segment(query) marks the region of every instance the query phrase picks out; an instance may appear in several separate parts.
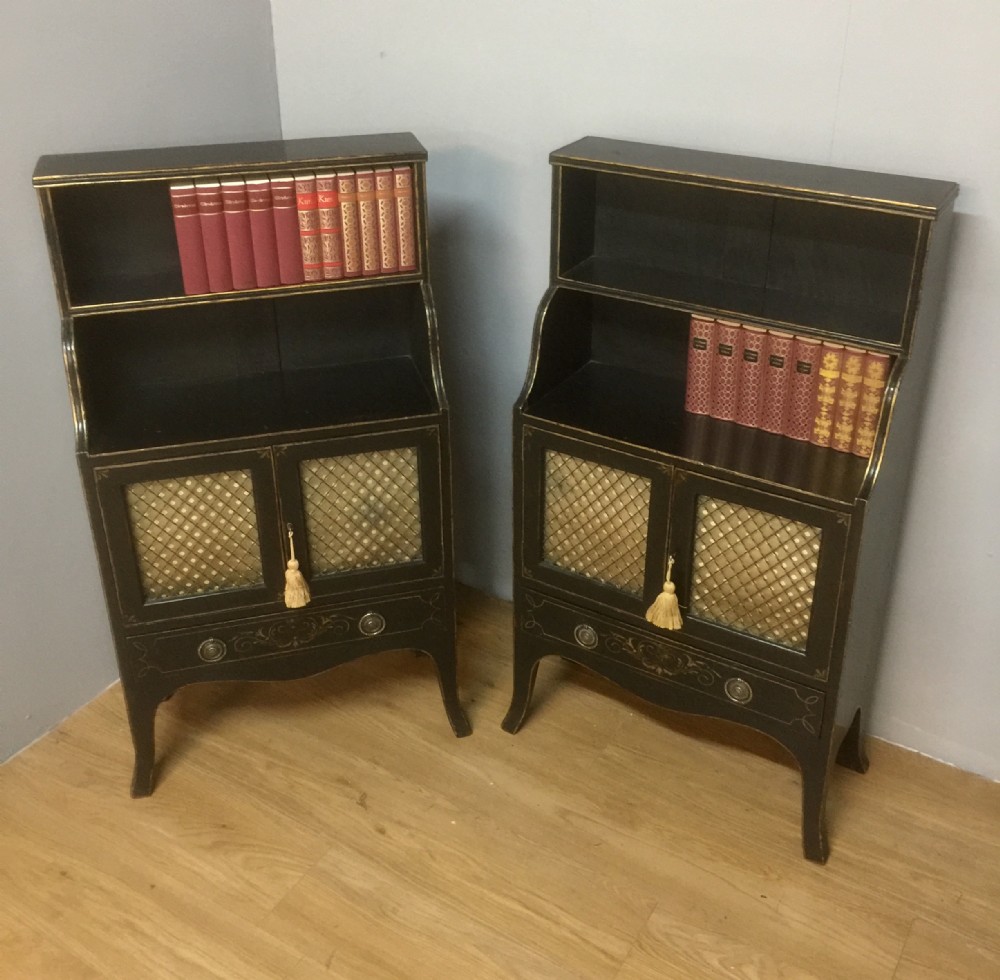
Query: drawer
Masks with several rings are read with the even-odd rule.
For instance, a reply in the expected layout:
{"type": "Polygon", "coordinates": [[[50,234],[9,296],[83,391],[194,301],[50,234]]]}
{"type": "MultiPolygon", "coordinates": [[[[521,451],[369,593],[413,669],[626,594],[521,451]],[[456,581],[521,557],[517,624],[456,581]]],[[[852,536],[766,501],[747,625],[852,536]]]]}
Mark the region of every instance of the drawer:
{"type": "Polygon", "coordinates": [[[421,630],[430,625],[445,629],[445,593],[439,589],[398,596],[385,597],[336,606],[312,606],[305,609],[274,616],[129,638],[127,642],[134,654],[141,675],[151,671],[166,673],[196,669],[222,663],[285,655],[331,644],[394,636],[421,630]]]}
{"type": "Polygon", "coordinates": [[[825,699],[822,693],[722,659],[709,656],[672,641],[653,638],[604,617],[532,592],[526,592],[523,612],[519,626],[524,631],[630,667],[667,684],[681,685],[742,711],[764,717],[817,737],[821,729],[825,699]]]}

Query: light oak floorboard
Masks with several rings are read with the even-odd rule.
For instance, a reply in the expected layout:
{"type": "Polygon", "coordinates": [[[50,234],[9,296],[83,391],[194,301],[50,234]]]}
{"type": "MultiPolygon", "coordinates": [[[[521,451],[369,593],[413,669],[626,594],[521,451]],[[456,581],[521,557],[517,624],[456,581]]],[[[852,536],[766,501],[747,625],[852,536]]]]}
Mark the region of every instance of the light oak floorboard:
{"type": "Polygon", "coordinates": [[[129,800],[131,750],[120,690],[107,692],[0,769],[0,979],[211,978],[259,980],[505,978],[636,980],[726,977],[837,980],[994,979],[1000,975],[1000,786],[878,741],[869,743],[872,766],[866,777],[838,768],[829,790],[830,862],[821,868],[801,858],[799,773],[777,745],[751,730],[656,709],[556,656],[541,663],[530,717],[517,737],[499,729],[510,695],[511,607],[473,592],[462,592],[460,610],[461,687],[475,734],[456,741],[446,721],[431,661],[406,650],[375,656],[305,680],[284,683],[192,685],[161,706],[157,720],[158,787],[149,799],[129,800]]]}

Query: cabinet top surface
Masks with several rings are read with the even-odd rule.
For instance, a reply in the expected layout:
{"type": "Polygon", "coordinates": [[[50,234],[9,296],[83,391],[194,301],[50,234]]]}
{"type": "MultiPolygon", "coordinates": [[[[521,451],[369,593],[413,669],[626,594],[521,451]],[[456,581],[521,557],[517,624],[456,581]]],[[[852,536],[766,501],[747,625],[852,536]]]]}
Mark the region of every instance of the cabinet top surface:
{"type": "Polygon", "coordinates": [[[308,165],[312,162],[361,161],[425,160],[426,148],[410,133],[394,133],[238,143],[212,144],[41,156],[32,176],[36,187],[85,181],[187,175],[200,171],[218,171],[227,169],[262,170],[308,165]]]}
{"type": "Polygon", "coordinates": [[[551,152],[550,162],[555,165],[566,165],[605,170],[619,170],[675,178],[690,182],[705,181],[721,187],[767,191],[822,199],[855,202],[860,205],[889,207],[895,210],[907,210],[932,216],[949,204],[958,192],[958,184],[948,181],[845,169],[813,164],[805,164],[590,136],[551,152]]]}

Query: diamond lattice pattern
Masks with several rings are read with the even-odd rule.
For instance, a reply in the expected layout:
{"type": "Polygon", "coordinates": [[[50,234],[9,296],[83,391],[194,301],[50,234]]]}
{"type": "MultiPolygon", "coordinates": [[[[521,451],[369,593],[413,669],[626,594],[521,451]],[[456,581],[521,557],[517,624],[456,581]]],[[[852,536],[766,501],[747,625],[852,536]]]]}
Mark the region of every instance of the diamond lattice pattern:
{"type": "Polygon", "coordinates": [[[407,448],[309,460],[300,463],[300,475],[313,574],[326,574],[359,569],[389,566],[422,560],[422,552],[418,462],[417,449],[407,448]]]}
{"type": "Polygon", "coordinates": [[[260,585],[263,579],[251,474],[247,469],[179,478],[129,484],[125,488],[126,503],[132,528],[133,542],[144,594],[148,602],[260,585]]]}
{"type": "Polygon", "coordinates": [[[554,565],[638,596],[643,594],[646,545],[651,483],[649,478],[549,450],[545,458],[544,559],[554,565]]]}
{"type": "Polygon", "coordinates": [[[769,513],[706,496],[698,496],[689,614],[805,653],[822,535],[821,529],[769,513]]]}

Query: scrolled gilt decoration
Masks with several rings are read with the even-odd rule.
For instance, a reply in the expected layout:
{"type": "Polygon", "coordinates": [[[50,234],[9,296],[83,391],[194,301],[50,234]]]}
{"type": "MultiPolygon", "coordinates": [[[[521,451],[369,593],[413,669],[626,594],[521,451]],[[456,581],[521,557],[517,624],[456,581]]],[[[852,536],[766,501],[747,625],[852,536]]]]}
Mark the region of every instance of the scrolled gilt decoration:
{"type": "Polygon", "coordinates": [[[246,653],[258,648],[281,650],[295,649],[309,644],[318,638],[330,633],[336,636],[347,636],[352,630],[353,622],[345,616],[330,614],[291,617],[237,634],[233,639],[233,649],[239,653],[246,653]]]}
{"type": "Polygon", "coordinates": [[[636,660],[647,670],[659,676],[669,677],[684,676],[692,676],[703,686],[710,687],[720,679],[720,675],[707,663],[686,652],[671,650],[646,640],[609,632],[605,638],[605,645],[612,654],[624,654],[636,660]]]}

